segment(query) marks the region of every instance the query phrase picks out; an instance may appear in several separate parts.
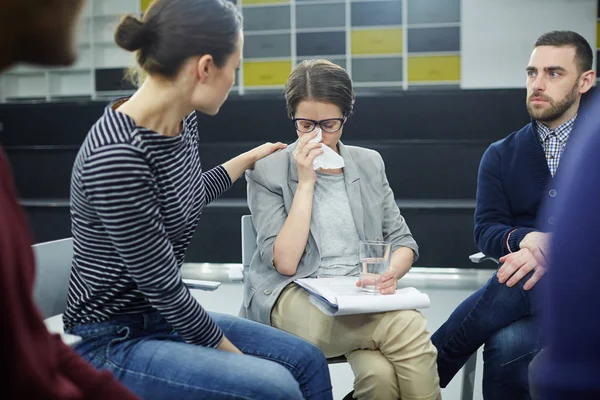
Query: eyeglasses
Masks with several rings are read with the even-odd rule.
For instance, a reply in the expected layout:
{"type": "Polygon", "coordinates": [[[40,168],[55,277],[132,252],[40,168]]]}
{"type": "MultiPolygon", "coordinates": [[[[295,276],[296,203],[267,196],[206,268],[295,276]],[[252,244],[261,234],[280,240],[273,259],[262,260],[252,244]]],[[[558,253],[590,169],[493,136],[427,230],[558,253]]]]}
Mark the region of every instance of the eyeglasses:
{"type": "Polygon", "coordinates": [[[298,131],[303,133],[307,133],[312,132],[318,125],[322,130],[322,131],[331,133],[339,131],[343,125],[346,119],[344,118],[335,118],[318,121],[308,119],[300,118],[293,118],[292,120],[295,126],[298,131]]]}

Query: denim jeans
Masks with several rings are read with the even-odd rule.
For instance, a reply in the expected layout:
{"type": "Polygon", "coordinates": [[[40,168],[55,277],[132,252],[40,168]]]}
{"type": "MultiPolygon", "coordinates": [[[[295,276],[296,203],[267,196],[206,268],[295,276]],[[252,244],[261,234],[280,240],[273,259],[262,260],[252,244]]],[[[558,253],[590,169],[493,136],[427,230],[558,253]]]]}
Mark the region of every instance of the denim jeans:
{"type": "Polygon", "coordinates": [[[509,399],[514,400],[529,399],[528,386],[528,365],[540,349],[540,333],[535,316],[540,307],[538,295],[543,279],[528,291],[523,289],[524,283],[531,277],[532,273],[528,274],[516,285],[512,287],[499,283],[495,273],[487,283],[458,306],[448,319],[432,336],[432,341],[438,350],[438,371],[440,378],[440,386],[445,387],[479,347],[485,344],[483,357],[484,361],[483,394],[485,400],[500,399],[509,399]]]}
{"type": "Polygon", "coordinates": [[[83,338],[75,350],[96,368],[110,370],[116,378],[144,400],[187,399],[332,399],[332,391],[327,361],[321,352],[314,346],[294,336],[265,325],[232,316],[214,313],[209,313],[229,340],[241,351],[243,355],[186,343],[157,312],[120,316],[105,322],[77,326],[68,331],[83,338]]]}

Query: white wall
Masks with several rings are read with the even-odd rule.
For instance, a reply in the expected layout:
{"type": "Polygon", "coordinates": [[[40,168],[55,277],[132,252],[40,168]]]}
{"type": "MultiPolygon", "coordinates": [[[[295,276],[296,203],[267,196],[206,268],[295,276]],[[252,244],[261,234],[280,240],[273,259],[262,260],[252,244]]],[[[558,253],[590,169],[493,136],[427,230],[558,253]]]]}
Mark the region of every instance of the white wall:
{"type": "Polygon", "coordinates": [[[525,68],[531,54],[535,40],[544,32],[555,30],[571,30],[579,33],[586,38],[592,47],[595,56],[596,50],[597,0],[462,0],[461,7],[462,18],[461,31],[461,87],[466,89],[485,88],[523,88],[525,84],[525,68]]]}

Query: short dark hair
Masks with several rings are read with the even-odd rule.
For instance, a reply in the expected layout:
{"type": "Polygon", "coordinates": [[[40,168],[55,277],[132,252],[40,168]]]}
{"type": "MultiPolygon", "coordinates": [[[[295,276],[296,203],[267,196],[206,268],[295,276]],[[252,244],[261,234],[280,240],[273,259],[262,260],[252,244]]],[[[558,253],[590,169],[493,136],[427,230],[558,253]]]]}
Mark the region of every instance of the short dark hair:
{"type": "Polygon", "coordinates": [[[115,42],[122,48],[129,51],[136,51],[137,62],[143,71],[150,74],[157,74],[167,77],[174,77],[189,57],[211,54],[217,67],[222,67],[235,50],[242,27],[242,17],[234,4],[226,0],[155,0],[145,12],[141,21],[131,16],[125,17],[115,31],[115,42]]]}
{"type": "Polygon", "coordinates": [[[313,100],[337,105],[340,109],[346,118],[352,113],[355,95],[351,78],[343,68],[327,60],[321,59],[315,60],[306,60],[297,65],[291,73],[285,86],[285,94],[287,111],[289,116],[293,116],[299,103],[305,100],[313,100]]]}
{"type": "Polygon", "coordinates": [[[591,47],[587,40],[584,37],[577,33],[572,31],[553,31],[542,34],[537,40],[534,47],[543,46],[570,47],[575,47],[575,60],[579,74],[591,70],[593,67],[593,52],[591,47]]]}

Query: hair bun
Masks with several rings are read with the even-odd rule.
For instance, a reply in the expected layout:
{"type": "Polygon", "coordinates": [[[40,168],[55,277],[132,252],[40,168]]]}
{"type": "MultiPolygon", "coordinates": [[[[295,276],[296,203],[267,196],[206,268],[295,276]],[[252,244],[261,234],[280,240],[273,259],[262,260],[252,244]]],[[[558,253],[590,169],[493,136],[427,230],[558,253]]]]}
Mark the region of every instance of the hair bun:
{"type": "Polygon", "coordinates": [[[148,41],[148,33],[145,24],[136,18],[127,15],[120,23],[115,32],[115,41],[118,46],[129,51],[135,51],[144,47],[148,41]]]}

